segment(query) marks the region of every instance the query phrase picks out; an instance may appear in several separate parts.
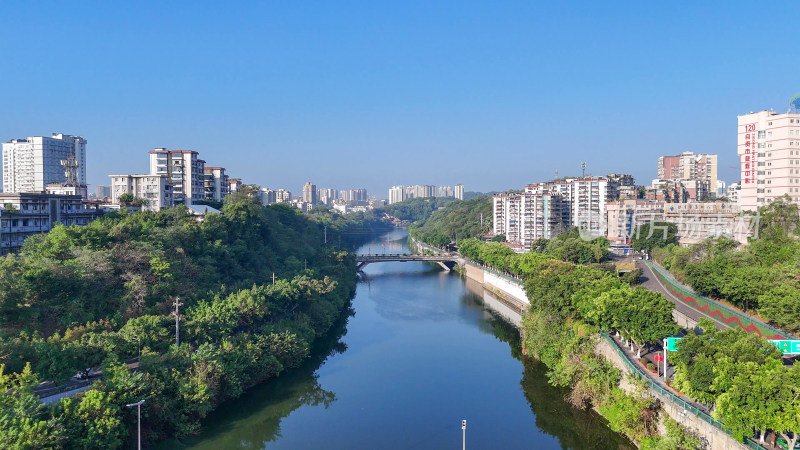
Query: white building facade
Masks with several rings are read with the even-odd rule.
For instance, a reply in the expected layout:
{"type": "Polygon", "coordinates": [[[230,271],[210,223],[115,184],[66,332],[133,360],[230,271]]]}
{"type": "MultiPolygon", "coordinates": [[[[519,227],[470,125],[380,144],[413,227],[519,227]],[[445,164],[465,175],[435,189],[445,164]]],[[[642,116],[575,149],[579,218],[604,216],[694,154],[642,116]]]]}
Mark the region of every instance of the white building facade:
{"type": "Polygon", "coordinates": [[[9,193],[26,192],[44,192],[49,183],[61,183],[66,181],[65,169],[60,162],[73,155],[78,163],[76,174],[78,184],[86,186],[86,139],[80,136],[75,136],[57,133],[53,133],[50,137],[36,136],[25,139],[15,139],[2,144],[3,162],[2,166],[3,182],[3,192],[9,193]]]}
{"type": "Polygon", "coordinates": [[[111,182],[110,188],[111,192],[111,200],[113,204],[119,204],[119,198],[124,194],[130,194],[134,197],[146,200],[147,204],[142,207],[143,210],[150,211],[157,211],[174,205],[172,187],[166,174],[157,175],[151,174],[127,174],[123,175],[109,175],[111,182]]]}
{"type": "Polygon", "coordinates": [[[149,152],[150,158],[150,175],[166,175],[169,182],[173,186],[172,201],[176,204],[190,205],[205,198],[205,161],[198,158],[198,152],[190,150],[168,150],[164,148],[158,148],[149,152]]]}
{"type": "Polygon", "coordinates": [[[221,202],[229,192],[229,179],[224,167],[204,167],[204,196],[206,198],[221,202]]]}

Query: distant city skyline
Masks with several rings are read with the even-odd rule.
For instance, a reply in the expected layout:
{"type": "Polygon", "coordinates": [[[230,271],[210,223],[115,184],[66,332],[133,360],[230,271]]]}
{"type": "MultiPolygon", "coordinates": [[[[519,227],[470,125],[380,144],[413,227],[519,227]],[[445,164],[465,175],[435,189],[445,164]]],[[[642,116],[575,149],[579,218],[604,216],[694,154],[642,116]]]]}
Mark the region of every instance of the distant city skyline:
{"type": "Polygon", "coordinates": [[[183,2],[156,5],[79,4],[44,2],[0,2],[0,15],[9,19],[0,30],[0,49],[8,66],[0,75],[5,94],[0,112],[0,141],[61,133],[87,138],[87,183],[107,186],[109,173],[147,173],[143,152],[159,147],[197,151],[245,182],[300,193],[305,180],[322,187],[363,188],[382,199],[393,184],[465,184],[470,191],[501,191],[562,175],[580,175],[580,161],[587,161],[587,174],[631,173],[641,185],[656,177],[654,162],[660,156],[685,152],[719,154],[719,178],[730,184],[740,179],[735,128],[738,115],[761,110],[786,111],[790,97],[800,90],[795,63],[773,39],[783,30],[792,30],[800,5],[793,3],[767,3],[753,10],[707,3],[655,6],[638,2],[614,8],[600,2],[471,4],[459,2],[312,4],[245,3],[236,5],[183,2]],[[31,21],[43,24],[34,35],[28,31],[31,21]],[[743,33],[743,25],[770,32],[743,33]],[[75,33],[75,22],[87,32],[75,33]]]}

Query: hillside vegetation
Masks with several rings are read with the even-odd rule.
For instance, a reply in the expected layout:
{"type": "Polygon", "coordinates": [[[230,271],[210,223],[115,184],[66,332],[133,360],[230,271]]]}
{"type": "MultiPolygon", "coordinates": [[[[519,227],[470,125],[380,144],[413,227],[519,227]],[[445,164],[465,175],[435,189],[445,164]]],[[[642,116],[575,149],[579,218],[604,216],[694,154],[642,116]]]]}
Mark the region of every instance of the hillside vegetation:
{"type": "Polygon", "coordinates": [[[196,433],[203,418],[219,403],[242,394],[246,388],[300,364],[308,355],[311,344],[345,314],[356,285],[354,256],[324,242],[326,225],[328,242],[335,242],[349,230],[382,230],[386,225],[372,217],[344,217],[327,213],[311,217],[285,205],[264,207],[257,201],[239,194],[227,197],[221,215],[210,215],[199,224],[181,208],[131,215],[111,215],[83,227],[56,227],[53,231],[27,240],[21,255],[2,258],[0,276],[0,389],[8,394],[0,397],[0,440],[6,448],[114,448],[131,445],[129,438],[136,425],[135,411],[123,405],[144,399],[142,432],[146,441],[196,433]],[[31,392],[39,380],[65,380],[82,368],[102,366],[103,376],[87,392],[46,407],[31,392]],[[175,346],[173,302],[181,298],[181,346],[175,346]],[[138,357],[138,370],[130,371],[125,361],[138,357]]]}
{"type": "Polygon", "coordinates": [[[479,237],[489,233],[492,229],[492,197],[484,196],[469,200],[457,201],[448,204],[443,208],[434,212],[430,216],[415,223],[409,227],[410,235],[432,245],[439,246],[461,239],[479,237]]]}

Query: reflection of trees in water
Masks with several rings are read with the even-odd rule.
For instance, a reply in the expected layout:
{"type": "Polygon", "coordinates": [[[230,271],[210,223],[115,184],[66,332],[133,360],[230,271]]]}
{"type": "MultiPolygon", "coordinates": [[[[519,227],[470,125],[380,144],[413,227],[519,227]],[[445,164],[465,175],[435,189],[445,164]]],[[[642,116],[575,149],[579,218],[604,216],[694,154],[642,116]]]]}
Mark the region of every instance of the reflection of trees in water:
{"type": "Polygon", "coordinates": [[[345,336],[348,319],[356,313],[349,307],[328,334],[317,340],[313,346],[310,356],[299,368],[285,372],[276,378],[246,391],[241,398],[228,403],[213,413],[205,421],[208,428],[196,442],[188,441],[189,445],[199,448],[263,448],[265,442],[274,442],[282,437],[280,421],[302,406],[321,406],[327,409],[337,400],[335,393],[322,388],[318,381],[317,371],[329,357],[345,352],[348,346],[340,340],[345,336]]]}
{"type": "MultiPolygon", "coordinates": [[[[491,333],[501,341],[509,344],[512,357],[522,361],[524,369],[523,377],[520,383],[526,398],[536,418],[536,425],[541,431],[557,438],[563,448],[588,449],[633,449],[633,445],[623,437],[609,429],[605,420],[598,414],[590,410],[584,410],[573,407],[565,400],[568,390],[555,387],[548,383],[547,367],[537,360],[522,356],[520,334],[515,327],[493,313],[486,323],[491,329],[491,333]]],[[[469,303],[478,304],[473,298],[469,303]]]]}
{"type": "Polygon", "coordinates": [[[551,386],[546,375],[547,369],[544,364],[531,358],[524,357],[522,360],[524,365],[524,372],[521,384],[527,400],[536,417],[536,425],[541,431],[557,438],[563,448],[588,449],[629,449],[635,447],[623,437],[609,429],[604,419],[599,415],[590,410],[579,409],[572,406],[565,400],[568,390],[551,386]]]}

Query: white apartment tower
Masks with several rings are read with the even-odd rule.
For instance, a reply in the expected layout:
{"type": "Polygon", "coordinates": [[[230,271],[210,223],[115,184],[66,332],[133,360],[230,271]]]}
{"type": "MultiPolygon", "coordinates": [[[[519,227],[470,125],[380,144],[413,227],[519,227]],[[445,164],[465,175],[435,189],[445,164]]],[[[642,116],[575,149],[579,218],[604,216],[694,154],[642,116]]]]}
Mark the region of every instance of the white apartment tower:
{"type": "Polygon", "coordinates": [[[454,195],[457,200],[464,200],[464,185],[462,184],[456,184],[454,187],[454,195]]]}
{"type": "Polygon", "coordinates": [[[204,167],[204,197],[217,201],[222,201],[229,192],[229,178],[224,168],[220,167],[204,167]]]}
{"type": "Polygon", "coordinates": [[[507,242],[518,244],[526,248],[530,248],[532,243],[537,239],[541,238],[550,239],[564,231],[565,227],[562,221],[562,209],[564,205],[560,195],[553,194],[547,193],[533,193],[501,194],[493,196],[493,233],[497,235],[504,234],[507,242]]]}
{"type": "Polygon", "coordinates": [[[392,204],[404,201],[406,198],[405,191],[405,187],[401,185],[399,186],[393,186],[389,191],[389,204],[392,204]]]}
{"type": "Polygon", "coordinates": [[[309,204],[308,209],[313,209],[316,205],[318,199],[316,186],[310,182],[306,182],[303,186],[302,195],[302,201],[309,204]]]}
{"type": "Polygon", "coordinates": [[[66,181],[65,169],[60,162],[73,155],[78,163],[77,172],[77,181],[79,185],[86,185],[86,141],[83,137],[54,133],[50,137],[36,136],[25,139],[14,139],[2,144],[3,162],[2,166],[3,182],[3,192],[9,193],[22,192],[44,192],[49,183],[61,183],[66,181]]]}
{"type": "Polygon", "coordinates": [[[163,148],[157,148],[150,151],[150,175],[166,175],[169,182],[173,187],[173,202],[177,204],[190,205],[205,198],[205,176],[204,172],[205,161],[198,158],[198,152],[189,150],[167,150],[163,148]]]}
{"type": "Polygon", "coordinates": [[[788,113],[780,114],[773,111],[762,111],[738,116],[738,146],[737,151],[740,161],[740,176],[739,205],[743,211],[754,211],[781,196],[788,195],[794,203],[800,204],[800,110],[794,105],[788,113]]]}
{"type": "Polygon", "coordinates": [[[113,204],[118,204],[120,196],[127,193],[133,195],[133,197],[145,199],[147,203],[142,209],[146,211],[158,211],[164,208],[173,207],[172,186],[166,174],[155,175],[153,174],[125,174],[123,175],[109,175],[111,182],[111,200],[113,204]]]}

